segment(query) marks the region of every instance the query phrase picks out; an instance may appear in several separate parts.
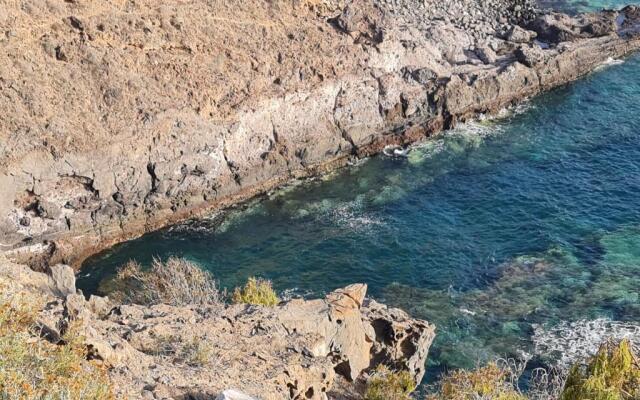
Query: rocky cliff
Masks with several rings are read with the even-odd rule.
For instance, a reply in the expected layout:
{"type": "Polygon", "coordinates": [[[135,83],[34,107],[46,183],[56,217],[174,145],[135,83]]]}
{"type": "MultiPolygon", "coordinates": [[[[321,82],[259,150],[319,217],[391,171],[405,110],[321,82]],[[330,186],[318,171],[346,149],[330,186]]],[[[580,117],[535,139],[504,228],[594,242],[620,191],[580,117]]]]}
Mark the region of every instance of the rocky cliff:
{"type": "Polygon", "coordinates": [[[212,399],[229,390],[234,390],[256,399],[271,400],[294,399],[358,398],[359,384],[380,363],[409,372],[418,383],[423,375],[428,350],[434,337],[434,327],[427,322],[413,319],[399,309],[392,309],[366,298],[366,285],[352,285],[328,294],[324,299],[286,301],[274,307],[218,304],[177,307],[166,305],[145,306],[116,304],[105,298],[91,296],[87,301],[82,294],[76,293],[74,273],[70,267],[62,265],[53,266],[49,275],[6,261],[0,255],[0,287],[4,298],[26,294],[32,302],[45,305],[38,315],[36,330],[51,343],[61,344],[65,339],[64,333],[73,326],[89,350],[89,358],[101,361],[107,370],[117,398],[146,399],[212,399]]]}
{"type": "Polygon", "coordinates": [[[0,234],[0,249],[16,259],[41,267],[63,261],[76,266],[87,254],[154,229],[248,198],[292,178],[316,174],[377,151],[388,144],[404,144],[422,139],[479,113],[489,113],[536,93],[580,77],[611,57],[620,57],[640,47],[638,7],[575,17],[537,11],[527,0],[369,0],[153,1],[51,0],[28,3],[8,0],[0,11],[0,234]]]}

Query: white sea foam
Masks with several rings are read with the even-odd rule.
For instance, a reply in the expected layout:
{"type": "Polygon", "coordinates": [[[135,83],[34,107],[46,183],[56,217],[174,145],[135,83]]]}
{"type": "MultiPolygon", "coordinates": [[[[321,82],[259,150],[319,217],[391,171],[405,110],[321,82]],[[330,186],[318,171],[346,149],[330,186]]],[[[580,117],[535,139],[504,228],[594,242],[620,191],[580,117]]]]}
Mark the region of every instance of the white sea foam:
{"type": "Polygon", "coordinates": [[[640,325],[632,323],[616,321],[602,318],[593,320],[582,320],[574,322],[564,322],[549,328],[539,325],[534,325],[534,333],[532,339],[534,343],[536,354],[546,358],[551,357],[555,358],[559,367],[567,367],[577,362],[583,361],[590,356],[596,353],[600,345],[607,340],[618,341],[624,339],[628,339],[636,345],[640,344],[640,325]]]}
{"type": "Polygon", "coordinates": [[[305,299],[310,298],[318,294],[313,291],[309,290],[305,290],[295,287],[296,288],[291,288],[283,290],[279,295],[282,300],[287,301],[292,299],[296,299],[300,298],[305,299]]]}
{"type": "Polygon", "coordinates": [[[351,202],[340,204],[332,208],[326,215],[338,226],[345,227],[354,232],[365,233],[371,231],[373,228],[384,225],[384,221],[364,211],[362,205],[362,199],[361,197],[351,202]]]}
{"type": "Polygon", "coordinates": [[[609,57],[597,67],[596,66],[595,70],[600,70],[610,66],[623,64],[624,60],[612,58],[613,57],[609,57]]]}

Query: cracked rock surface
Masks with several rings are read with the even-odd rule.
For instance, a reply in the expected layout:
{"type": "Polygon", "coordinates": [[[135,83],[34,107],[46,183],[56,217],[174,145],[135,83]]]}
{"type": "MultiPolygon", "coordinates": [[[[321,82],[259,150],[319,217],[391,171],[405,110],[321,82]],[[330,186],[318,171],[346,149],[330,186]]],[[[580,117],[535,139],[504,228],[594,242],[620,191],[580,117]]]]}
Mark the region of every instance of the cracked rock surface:
{"type": "Polygon", "coordinates": [[[43,269],[60,261],[77,267],[84,257],[108,246],[189,217],[198,216],[268,190],[289,179],[321,173],[346,164],[350,158],[375,153],[388,144],[403,144],[423,139],[479,113],[494,112],[507,105],[584,75],[611,57],[622,56],[640,47],[638,6],[573,17],[551,12],[540,13],[529,0],[308,0],[122,1],[104,0],[22,2],[8,0],[0,11],[0,192],[0,249],[15,259],[43,269]]]}

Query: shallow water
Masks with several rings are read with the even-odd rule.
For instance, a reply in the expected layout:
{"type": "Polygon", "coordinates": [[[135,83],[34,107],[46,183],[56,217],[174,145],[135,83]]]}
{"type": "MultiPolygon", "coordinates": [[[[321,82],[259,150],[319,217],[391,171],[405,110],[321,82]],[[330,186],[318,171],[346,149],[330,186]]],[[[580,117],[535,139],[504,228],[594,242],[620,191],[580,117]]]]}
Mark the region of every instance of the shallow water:
{"type": "Polygon", "coordinates": [[[640,323],[640,94],[640,56],[632,57],[623,64],[607,66],[580,81],[542,96],[496,119],[467,125],[413,149],[408,158],[375,157],[323,179],[301,183],[275,192],[266,199],[235,209],[227,215],[178,225],[112,248],[87,260],[77,283],[87,293],[97,293],[117,267],[132,258],[146,265],[155,257],[183,256],[212,271],[223,286],[231,288],[253,274],[271,279],[278,290],[293,289],[293,295],[318,295],[353,282],[367,282],[372,296],[437,324],[439,333],[431,352],[427,379],[433,379],[442,368],[475,366],[477,362],[504,356],[533,355],[536,362],[552,363],[579,347],[567,338],[581,326],[598,325],[599,339],[620,328],[616,321],[640,323]]]}
{"type": "Polygon", "coordinates": [[[632,2],[621,0],[539,0],[538,3],[540,3],[543,8],[549,8],[562,11],[569,13],[588,12],[604,9],[618,9],[628,4],[634,4],[632,2]]]}

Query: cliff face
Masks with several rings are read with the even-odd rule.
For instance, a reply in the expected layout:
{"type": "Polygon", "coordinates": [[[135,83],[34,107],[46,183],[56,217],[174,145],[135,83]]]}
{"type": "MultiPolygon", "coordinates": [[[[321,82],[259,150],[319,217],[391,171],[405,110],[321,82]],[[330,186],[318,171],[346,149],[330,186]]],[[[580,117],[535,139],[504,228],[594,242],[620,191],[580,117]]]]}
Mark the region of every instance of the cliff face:
{"type": "Polygon", "coordinates": [[[0,135],[0,249],[35,266],[62,261],[75,264],[89,253],[156,228],[252,196],[291,178],[310,175],[345,164],[350,158],[377,152],[386,144],[417,141],[480,112],[492,112],[508,104],[583,75],[608,58],[621,56],[638,48],[638,8],[570,18],[559,14],[537,15],[525,0],[452,1],[383,0],[205,1],[51,1],[38,2],[5,1],[0,16],[0,135]]]}
{"type": "Polygon", "coordinates": [[[75,290],[73,269],[63,265],[52,266],[50,276],[7,261],[0,256],[0,289],[4,298],[20,299],[20,294],[26,294],[32,302],[45,305],[37,315],[36,331],[53,344],[62,344],[64,335],[72,326],[88,350],[88,356],[105,366],[117,398],[170,399],[204,398],[212,399],[229,389],[239,390],[257,399],[271,400],[296,399],[358,398],[358,385],[380,363],[409,372],[418,383],[423,376],[427,354],[435,335],[434,326],[424,321],[413,319],[401,310],[389,308],[365,297],[367,286],[360,283],[329,293],[324,299],[286,301],[274,307],[220,304],[179,306],[159,305],[148,306],[115,304],[106,298],[92,296],[87,300],[75,290]]]}

